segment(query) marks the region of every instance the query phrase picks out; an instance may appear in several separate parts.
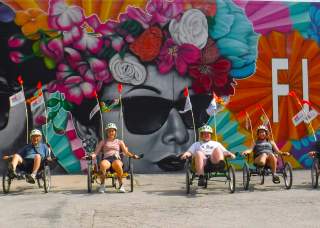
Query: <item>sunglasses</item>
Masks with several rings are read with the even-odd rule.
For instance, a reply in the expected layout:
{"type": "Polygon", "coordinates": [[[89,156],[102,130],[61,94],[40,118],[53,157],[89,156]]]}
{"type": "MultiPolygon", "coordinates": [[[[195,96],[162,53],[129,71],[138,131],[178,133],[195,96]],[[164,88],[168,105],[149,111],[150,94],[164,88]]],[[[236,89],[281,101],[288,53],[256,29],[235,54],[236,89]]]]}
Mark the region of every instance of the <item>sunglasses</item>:
{"type": "MultiPolygon", "coordinates": [[[[167,120],[170,112],[173,108],[179,111],[185,110],[184,109],[186,98],[183,98],[176,101],[166,99],[158,97],[138,96],[134,97],[126,98],[122,99],[123,107],[124,121],[128,131],[134,134],[147,135],[155,132],[163,126],[167,120]]],[[[202,95],[196,95],[190,96],[190,99],[192,106],[195,124],[196,129],[204,125],[207,121],[209,117],[206,110],[212,98],[210,95],[200,94],[202,95]]],[[[185,125],[189,129],[193,129],[192,113],[189,110],[188,112],[179,114],[185,125]]]]}

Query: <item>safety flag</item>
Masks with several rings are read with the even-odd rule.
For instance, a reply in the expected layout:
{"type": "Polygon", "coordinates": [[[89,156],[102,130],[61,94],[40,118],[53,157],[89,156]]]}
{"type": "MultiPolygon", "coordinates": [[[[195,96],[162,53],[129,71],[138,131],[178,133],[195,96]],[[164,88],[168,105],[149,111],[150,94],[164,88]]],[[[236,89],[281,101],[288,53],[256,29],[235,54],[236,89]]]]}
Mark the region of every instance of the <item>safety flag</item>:
{"type": "Polygon", "coordinates": [[[100,107],[102,112],[109,112],[116,107],[118,107],[120,103],[120,100],[118,99],[113,99],[110,104],[106,104],[105,102],[101,101],[100,103],[100,107]]]}
{"type": "Polygon", "coordinates": [[[91,120],[96,113],[100,110],[100,106],[101,105],[97,104],[96,105],[91,111],[89,115],[89,120],[91,120]]]}
{"type": "Polygon", "coordinates": [[[24,92],[22,91],[19,92],[9,97],[10,105],[10,107],[12,107],[21,103],[25,101],[25,99],[24,92]]]}
{"type": "Polygon", "coordinates": [[[40,93],[40,94],[36,96],[37,97],[30,102],[30,107],[31,111],[33,111],[40,106],[44,104],[44,100],[43,93],[40,93]]]}
{"type": "Polygon", "coordinates": [[[210,116],[214,115],[216,113],[217,109],[217,101],[216,103],[217,98],[215,94],[213,94],[213,97],[207,109],[206,110],[207,114],[210,116]]]}
{"type": "Polygon", "coordinates": [[[184,110],[178,112],[181,113],[185,113],[192,110],[192,106],[189,94],[189,93],[187,86],[184,90],[184,95],[186,98],[185,107],[184,105],[184,110]]]}

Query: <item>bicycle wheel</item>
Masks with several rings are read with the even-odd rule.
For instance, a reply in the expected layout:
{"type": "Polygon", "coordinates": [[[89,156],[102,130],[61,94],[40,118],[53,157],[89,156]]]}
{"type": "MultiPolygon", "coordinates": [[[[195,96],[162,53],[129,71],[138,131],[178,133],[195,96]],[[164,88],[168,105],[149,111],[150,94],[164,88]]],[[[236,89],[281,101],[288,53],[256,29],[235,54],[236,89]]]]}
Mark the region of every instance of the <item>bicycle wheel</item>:
{"type": "Polygon", "coordinates": [[[87,172],[87,189],[88,193],[91,193],[92,191],[92,176],[93,174],[92,163],[88,163],[87,172]]]}
{"type": "Polygon", "coordinates": [[[51,176],[50,167],[47,165],[44,166],[43,175],[43,183],[44,183],[43,185],[45,193],[48,193],[50,191],[51,185],[51,176]]]}
{"type": "Polygon", "coordinates": [[[236,183],[235,176],[235,171],[233,167],[233,166],[230,165],[228,169],[228,177],[227,177],[229,180],[229,187],[230,193],[234,193],[235,191],[235,181],[236,183]]]}
{"type": "Polygon", "coordinates": [[[186,180],[186,194],[189,194],[190,193],[190,189],[191,181],[190,182],[191,175],[190,166],[190,162],[188,159],[185,164],[186,180]]]}
{"type": "Polygon", "coordinates": [[[3,193],[7,194],[8,192],[9,194],[12,179],[10,178],[9,173],[8,171],[7,171],[3,173],[2,183],[3,189],[3,193]]]}
{"type": "Polygon", "coordinates": [[[245,163],[243,167],[243,184],[244,190],[248,190],[249,186],[250,178],[250,171],[247,163],[245,163]]]}
{"type": "Polygon", "coordinates": [[[129,158],[129,166],[130,180],[130,192],[133,192],[134,188],[134,180],[133,169],[133,165],[132,160],[133,159],[129,158]]]}
{"type": "Polygon", "coordinates": [[[312,187],[314,188],[318,188],[319,171],[319,161],[316,157],[313,161],[311,168],[311,173],[312,187]]]}
{"type": "Polygon", "coordinates": [[[290,189],[292,186],[293,177],[292,176],[292,167],[290,163],[286,162],[284,166],[283,175],[285,186],[286,189],[290,189]]]}

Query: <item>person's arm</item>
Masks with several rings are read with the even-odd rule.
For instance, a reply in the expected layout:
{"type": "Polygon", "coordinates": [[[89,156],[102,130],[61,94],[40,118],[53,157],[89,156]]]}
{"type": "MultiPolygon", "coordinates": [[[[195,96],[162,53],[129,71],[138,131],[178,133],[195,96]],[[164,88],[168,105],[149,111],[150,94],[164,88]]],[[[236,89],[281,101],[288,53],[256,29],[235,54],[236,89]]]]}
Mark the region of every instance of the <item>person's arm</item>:
{"type": "Polygon", "coordinates": [[[104,142],[105,141],[101,140],[96,147],[95,151],[94,152],[91,156],[93,157],[91,158],[96,158],[96,157],[101,151],[103,147],[104,143],[104,142]]]}
{"type": "Polygon", "coordinates": [[[270,142],[273,148],[274,152],[275,152],[280,155],[289,155],[289,153],[288,152],[284,152],[280,151],[275,142],[271,141],[270,142]]]}
{"type": "Polygon", "coordinates": [[[224,157],[234,159],[236,157],[233,153],[229,151],[220,143],[219,143],[218,147],[220,148],[223,153],[224,157]]]}
{"type": "Polygon", "coordinates": [[[182,154],[180,157],[180,159],[184,160],[192,156],[192,155],[196,150],[197,142],[195,143],[193,143],[187,151],[183,153],[182,154]]]}
{"type": "Polygon", "coordinates": [[[128,151],[128,148],[127,147],[122,140],[119,140],[119,142],[120,148],[123,153],[129,157],[136,159],[139,159],[139,155],[138,157],[135,153],[128,151]]]}

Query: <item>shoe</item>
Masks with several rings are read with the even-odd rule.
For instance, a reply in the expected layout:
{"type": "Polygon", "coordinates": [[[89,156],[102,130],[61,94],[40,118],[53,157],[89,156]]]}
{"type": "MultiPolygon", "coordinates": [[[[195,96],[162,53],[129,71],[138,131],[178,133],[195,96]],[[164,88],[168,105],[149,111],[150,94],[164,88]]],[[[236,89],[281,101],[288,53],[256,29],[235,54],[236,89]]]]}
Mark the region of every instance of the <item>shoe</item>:
{"type": "Polygon", "coordinates": [[[105,189],[106,190],[104,185],[100,185],[99,189],[98,190],[99,193],[105,193],[105,189]]]}
{"type": "Polygon", "coordinates": [[[280,179],[278,175],[274,174],[273,177],[272,181],[274,182],[272,183],[279,184],[280,183],[280,179]]]}
{"type": "Polygon", "coordinates": [[[35,176],[37,175],[33,174],[27,174],[26,176],[26,180],[28,183],[35,184],[35,176]]]}
{"type": "Polygon", "coordinates": [[[16,178],[18,176],[15,169],[13,167],[12,163],[9,163],[8,168],[8,173],[11,179],[12,178],[16,178]]]}
{"type": "Polygon", "coordinates": [[[120,185],[119,189],[118,190],[119,193],[125,193],[126,191],[123,186],[124,185],[120,185]]]}
{"type": "Polygon", "coordinates": [[[205,180],[204,176],[200,175],[199,178],[198,182],[198,186],[205,186],[205,180]]]}

